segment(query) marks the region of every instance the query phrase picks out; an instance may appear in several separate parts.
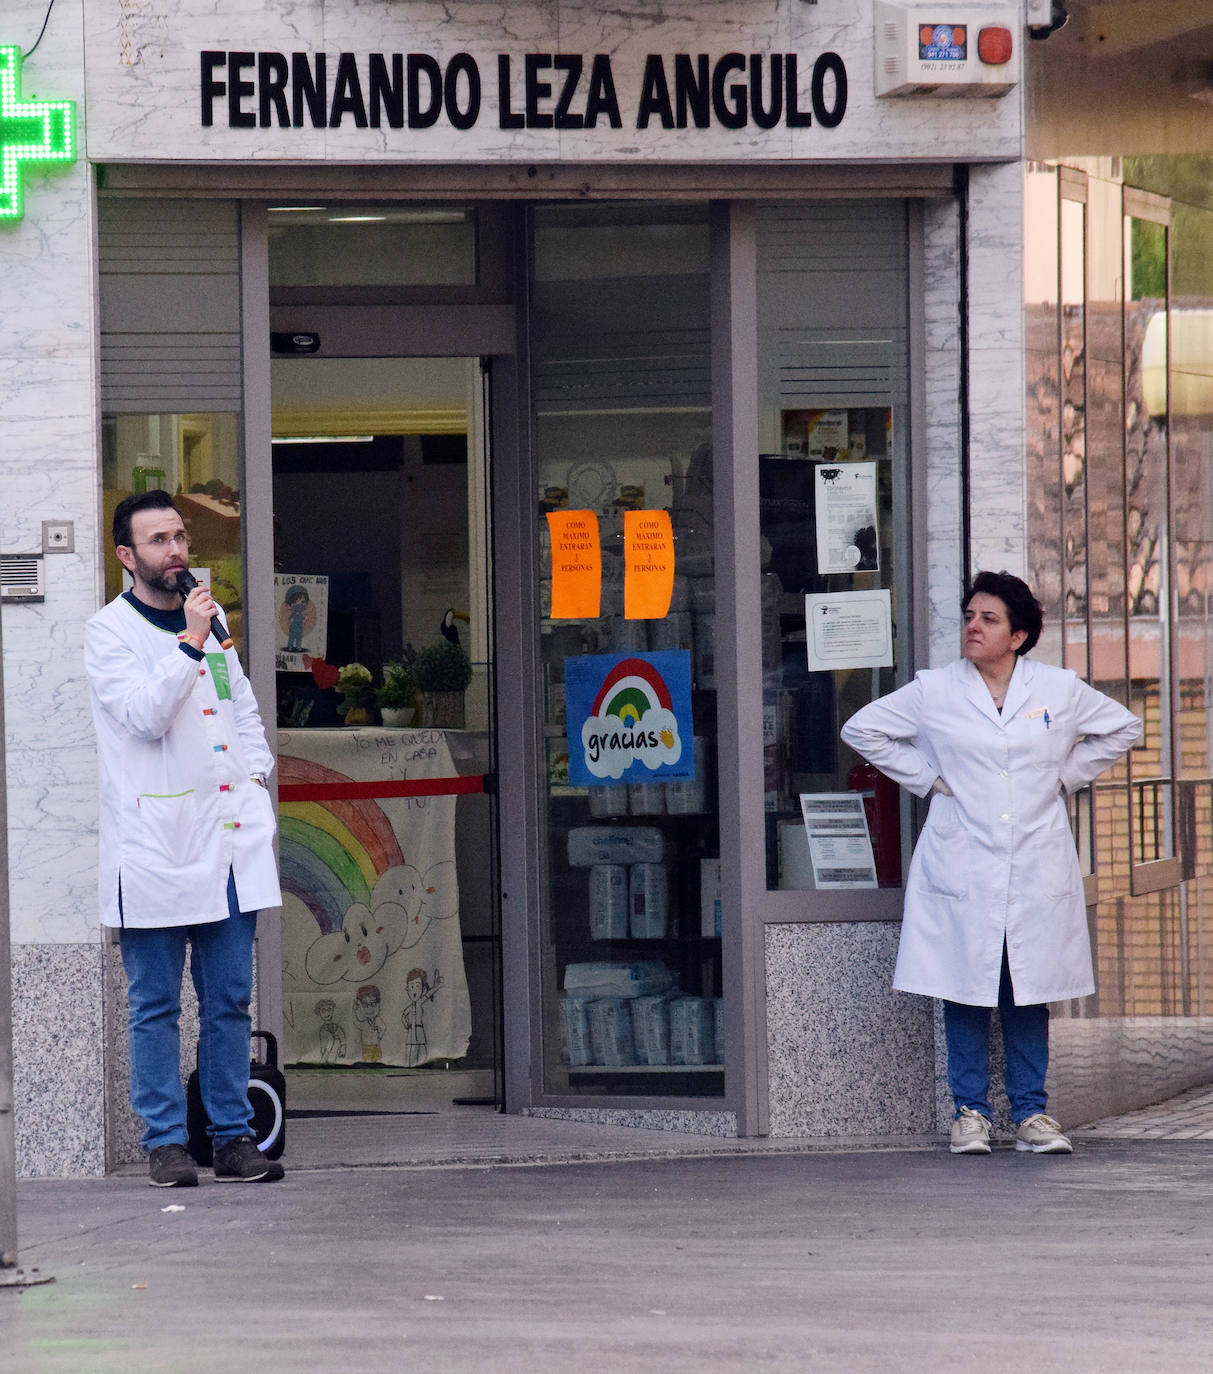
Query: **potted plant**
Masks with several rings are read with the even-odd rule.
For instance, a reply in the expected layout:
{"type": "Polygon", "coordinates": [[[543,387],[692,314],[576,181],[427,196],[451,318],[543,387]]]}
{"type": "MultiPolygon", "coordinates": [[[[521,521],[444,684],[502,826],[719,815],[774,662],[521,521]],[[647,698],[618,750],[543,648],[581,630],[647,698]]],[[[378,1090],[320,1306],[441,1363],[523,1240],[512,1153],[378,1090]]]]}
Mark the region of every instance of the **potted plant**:
{"type": "Polygon", "coordinates": [[[418,695],[417,683],[411,668],[402,661],[394,660],[383,664],[383,684],[374,691],[379,706],[383,724],[392,728],[402,728],[412,725],[416,711],[418,695]]]}
{"type": "Polygon", "coordinates": [[[414,678],[424,697],[424,721],[428,725],[446,728],[463,728],[465,719],[464,694],[473,677],[470,658],[460,645],[444,638],[428,646],[418,654],[412,665],[414,678]]]}
{"type": "Polygon", "coordinates": [[[373,703],[372,676],[369,670],[360,663],[354,662],[339,668],[335,687],[342,700],[337,709],[345,724],[350,726],[371,724],[371,712],[373,703]]]}

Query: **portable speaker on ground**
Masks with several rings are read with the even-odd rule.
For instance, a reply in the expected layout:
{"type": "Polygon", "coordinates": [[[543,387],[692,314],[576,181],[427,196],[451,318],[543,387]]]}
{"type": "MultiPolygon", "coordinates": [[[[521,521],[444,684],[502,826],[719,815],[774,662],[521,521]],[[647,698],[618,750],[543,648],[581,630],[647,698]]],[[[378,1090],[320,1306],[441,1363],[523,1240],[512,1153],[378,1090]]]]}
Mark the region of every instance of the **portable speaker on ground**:
{"type": "MultiPolygon", "coordinates": [[[[285,1149],[285,1079],[278,1065],[278,1048],[275,1036],[266,1031],[254,1031],[251,1038],[265,1043],[265,1060],[251,1058],[248,1094],[253,1113],[252,1131],[259,1150],[269,1158],[278,1159],[285,1149]]],[[[196,1067],[187,1080],[187,1120],[188,1150],[198,1165],[209,1166],[213,1161],[213,1146],[209,1130],[209,1119],[202,1101],[198,1071],[196,1067]]]]}

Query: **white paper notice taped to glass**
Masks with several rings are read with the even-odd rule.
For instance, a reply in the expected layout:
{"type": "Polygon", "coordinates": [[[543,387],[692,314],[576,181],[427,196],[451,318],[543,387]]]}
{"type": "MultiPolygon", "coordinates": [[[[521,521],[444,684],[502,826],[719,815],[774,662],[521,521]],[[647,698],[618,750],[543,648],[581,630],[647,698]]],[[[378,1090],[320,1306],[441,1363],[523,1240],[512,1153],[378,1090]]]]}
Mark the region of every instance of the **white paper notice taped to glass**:
{"type": "Polygon", "coordinates": [[[815,492],[817,559],[819,573],[850,573],[879,570],[879,547],[877,521],[877,466],[875,462],[849,462],[836,465],[818,465],[815,470],[815,492]]]}
{"type": "Polygon", "coordinates": [[[854,792],[799,794],[812,864],[814,886],[818,889],[859,888],[876,888],[878,884],[873,853],[862,796],[854,792]]]}
{"type": "Polygon", "coordinates": [[[868,591],[807,594],[805,600],[808,666],[809,671],[826,671],[834,669],[893,666],[893,656],[890,592],[887,588],[868,591]]]}

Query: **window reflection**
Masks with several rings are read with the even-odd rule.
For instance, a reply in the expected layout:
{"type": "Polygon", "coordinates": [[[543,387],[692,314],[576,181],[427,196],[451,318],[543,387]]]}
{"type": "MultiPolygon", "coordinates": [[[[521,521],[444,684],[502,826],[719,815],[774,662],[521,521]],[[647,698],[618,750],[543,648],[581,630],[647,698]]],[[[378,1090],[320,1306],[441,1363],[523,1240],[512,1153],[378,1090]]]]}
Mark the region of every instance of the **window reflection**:
{"type": "Polygon", "coordinates": [[[110,414],[103,417],[102,441],[106,599],[111,599],[123,590],[123,568],[116,558],[108,532],[116,506],[127,494],[161,488],[173,495],[189,534],[191,568],[209,570],[211,586],[239,651],[243,649],[243,574],[241,532],[241,467],[238,414],[234,412],[110,414]]]}
{"type": "Polygon", "coordinates": [[[759,214],[760,547],[767,884],[769,889],[900,887],[908,842],[908,803],[894,784],[840,743],[838,728],[859,708],[898,685],[911,671],[909,636],[898,634],[907,582],[904,409],[906,361],[905,214],[901,205],[838,202],[832,205],[762,207],[759,214]],[[871,850],[861,838],[829,845],[825,825],[843,833],[845,810],[859,795],[871,850]],[[810,835],[809,813],[819,817],[822,836],[810,835]]]}
{"type": "Polygon", "coordinates": [[[543,876],[544,1086],[549,1093],[699,1098],[723,1095],[725,1014],[721,929],[734,915],[722,910],[716,785],[715,579],[711,423],[707,214],[704,206],[550,206],[535,214],[532,332],[539,484],[539,652],[543,682],[545,868],[543,876]],[[677,740],[695,775],[660,780],[661,754],[593,772],[582,726],[599,717],[604,749],[631,749],[667,673],[671,711],[689,710],[689,729],[656,736],[667,750],[677,740]],[[638,552],[636,526],[668,529],[674,542],[673,577],[667,606],[638,605],[635,575],[649,559],[638,552]],[[588,608],[581,600],[587,575],[596,594],[588,608]]]}
{"type": "Polygon", "coordinates": [[[1174,856],[1171,605],[1170,492],[1168,417],[1169,378],[1167,312],[1168,232],[1165,224],[1129,216],[1125,234],[1125,468],[1127,555],[1126,585],[1130,626],[1130,678],[1144,723],[1143,741],[1132,757],[1132,836],[1134,861],[1141,865],[1174,856]]]}

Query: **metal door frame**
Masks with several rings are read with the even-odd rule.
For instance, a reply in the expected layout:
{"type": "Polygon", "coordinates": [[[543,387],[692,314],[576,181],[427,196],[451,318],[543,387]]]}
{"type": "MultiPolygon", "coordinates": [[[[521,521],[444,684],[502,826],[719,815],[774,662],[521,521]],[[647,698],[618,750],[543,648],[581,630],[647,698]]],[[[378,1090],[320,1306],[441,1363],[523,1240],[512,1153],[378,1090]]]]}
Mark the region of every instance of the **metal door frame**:
{"type": "MultiPolygon", "coordinates": [[[[489,455],[486,522],[490,565],[491,642],[499,649],[513,642],[500,614],[501,607],[519,605],[500,558],[510,541],[499,538],[497,517],[499,473],[519,467],[516,455],[517,330],[514,305],[501,301],[501,282],[489,282],[478,300],[454,300],[439,288],[431,305],[412,300],[389,306],[335,301],[332,288],[318,291],[316,304],[300,303],[297,291],[291,304],[272,304],[269,277],[267,204],[241,202],[241,272],[243,356],[244,521],[246,668],[272,747],[276,749],[277,706],[273,636],[262,629],[273,625],[273,503],[270,330],[320,332],[324,357],[449,357],[481,360],[486,424],[483,437],[489,455]]],[[[494,1093],[498,1104],[506,1104],[510,1085],[525,1085],[529,1047],[525,1032],[525,1011],[506,998],[506,987],[526,988],[525,976],[517,976],[518,960],[527,958],[526,931],[508,932],[503,919],[503,881],[509,837],[502,832],[499,807],[494,800],[492,808],[494,957],[494,1093]]],[[[276,911],[259,919],[256,952],[257,1023],[283,1039],[282,923],[276,911]]],[[[490,680],[490,776],[495,779],[502,713],[497,684],[519,682],[517,664],[502,665],[494,652],[490,680]]],[[[500,245],[501,207],[487,207],[491,225],[481,225],[500,245]]],[[[491,269],[513,256],[493,252],[491,269]]]]}

